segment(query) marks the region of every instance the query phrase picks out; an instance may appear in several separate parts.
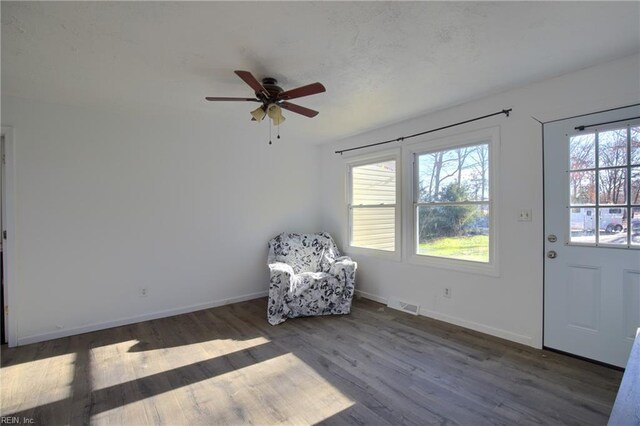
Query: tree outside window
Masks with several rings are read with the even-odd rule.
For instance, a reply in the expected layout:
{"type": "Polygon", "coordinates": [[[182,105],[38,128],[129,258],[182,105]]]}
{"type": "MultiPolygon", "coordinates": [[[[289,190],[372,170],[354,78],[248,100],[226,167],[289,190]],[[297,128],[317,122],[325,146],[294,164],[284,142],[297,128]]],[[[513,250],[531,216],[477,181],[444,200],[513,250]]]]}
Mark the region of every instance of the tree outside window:
{"type": "Polygon", "coordinates": [[[416,207],[418,243],[416,249],[416,254],[488,263],[490,259],[490,209],[491,204],[489,190],[489,145],[485,144],[460,147],[417,155],[417,200],[416,207]]]}

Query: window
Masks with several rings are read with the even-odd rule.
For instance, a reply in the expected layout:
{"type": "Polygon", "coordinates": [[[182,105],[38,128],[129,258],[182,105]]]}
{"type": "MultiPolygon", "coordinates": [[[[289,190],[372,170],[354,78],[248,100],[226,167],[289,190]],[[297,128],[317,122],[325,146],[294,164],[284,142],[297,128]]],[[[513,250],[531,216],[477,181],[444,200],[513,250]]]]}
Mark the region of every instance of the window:
{"type": "Polygon", "coordinates": [[[493,275],[498,274],[496,254],[496,235],[495,184],[493,180],[496,170],[499,147],[499,128],[491,128],[407,146],[405,161],[413,166],[411,172],[407,172],[408,190],[412,195],[407,204],[411,211],[405,215],[407,235],[408,262],[493,275]]]}
{"type": "Polygon", "coordinates": [[[640,248],[640,126],[626,126],[616,128],[569,136],[569,186],[568,190],[571,209],[570,220],[570,243],[575,244],[635,248],[640,248]]]}
{"type": "Polygon", "coordinates": [[[489,145],[485,143],[420,154],[416,156],[416,200],[417,254],[487,263],[490,259],[489,248],[489,216],[490,212],[489,173],[489,145]]]}
{"type": "Polygon", "coordinates": [[[358,249],[365,249],[370,253],[374,251],[391,255],[398,253],[399,240],[398,163],[396,155],[372,159],[348,164],[349,196],[349,246],[358,249]]]}
{"type": "Polygon", "coordinates": [[[497,161],[499,150],[499,127],[495,127],[449,137],[405,145],[398,149],[350,158],[347,163],[348,253],[372,255],[410,263],[496,276],[498,272],[496,220],[496,185],[493,178],[497,173],[497,161]]]}

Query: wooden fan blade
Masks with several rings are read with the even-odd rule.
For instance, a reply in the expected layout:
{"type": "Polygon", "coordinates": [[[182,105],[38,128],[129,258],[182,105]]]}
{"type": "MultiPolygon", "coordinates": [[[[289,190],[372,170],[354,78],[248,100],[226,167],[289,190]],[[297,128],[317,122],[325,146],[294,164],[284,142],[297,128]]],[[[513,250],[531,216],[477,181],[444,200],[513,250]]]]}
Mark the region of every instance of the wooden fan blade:
{"type": "Polygon", "coordinates": [[[308,85],[282,92],[278,95],[278,99],[282,99],[286,100],[293,99],[316,94],[321,93],[326,91],[325,87],[321,83],[317,82],[308,85]]]}
{"type": "Polygon", "coordinates": [[[206,97],[204,98],[208,101],[246,101],[261,102],[261,101],[255,98],[246,98],[226,97],[206,97]]]}
{"type": "Polygon", "coordinates": [[[257,79],[248,71],[236,70],[235,73],[246,83],[257,93],[260,93],[269,98],[269,94],[267,91],[257,79]]]}
{"type": "Polygon", "coordinates": [[[283,108],[296,113],[312,118],[319,114],[319,112],[311,109],[294,104],[287,102],[281,102],[277,105],[279,105],[283,108]]]}

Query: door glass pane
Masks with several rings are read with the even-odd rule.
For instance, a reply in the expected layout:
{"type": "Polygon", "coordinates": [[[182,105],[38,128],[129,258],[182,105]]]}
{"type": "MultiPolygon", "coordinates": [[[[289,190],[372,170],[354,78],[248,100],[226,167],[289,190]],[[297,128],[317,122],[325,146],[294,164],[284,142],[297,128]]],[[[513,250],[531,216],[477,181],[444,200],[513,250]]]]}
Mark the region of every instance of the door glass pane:
{"type": "Polygon", "coordinates": [[[640,127],[632,127],[631,130],[631,165],[640,165],[640,127]]]}
{"type": "Polygon", "coordinates": [[[595,204],[595,171],[580,171],[576,172],[570,172],[570,205],[576,205],[595,204]]]}
{"type": "Polygon", "coordinates": [[[622,166],[627,164],[627,128],[623,128],[599,133],[599,167],[607,167],[622,166]]]}
{"type": "Polygon", "coordinates": [[[352,225],[351,246],[388,251],[395,251],[395,207],[382,207],[360,208],[354,207],[352,210],[352,225]]]}
{"type": "Polygon", "coordinates": [[[617,168],[613,169],[599,170],[599,200],[600,204],[622,204],[626,203],[626,168],[617,168]]]}
{"type": "Polygon", "coordinates": [[[627,245],[627,233],[623,232],[626,219],[626,208],[616,207],[618,208],[599,208],[600,215],[599,219],[600,223],[599,228],[599,242],[602,244],[616,244],[627,245]]]}
{"type": "Polygon", "coordinates": [[[570,137],[569,142],[570,159],[569,176],[570,242],[577,243],[593,244],[597,242],[607,245],[640,245],[640,126],[634,126],[570,137]]]}
{"type": "Polygon", "coordinates": [[[595,208],[570,208],[570,241],[576,243],[586,243],[595,244],[596,241],[595,236],[595,208]]]}
{"type": "Polygon", "coordinates": [[[489,262],[489,204],[479,205],[449,206],[418,206],[417,210],[418,222],[418,241],[417,254],[482,262],[489,262]]]}
{"type": "Polygon", "coordinates": [[[640,205],[640,167],[634,167],[630,169],[631,173],[631,185],[630,204],[635,205],[640,205]]]}
{"type": "Polygon", "coordinates": [[[636,207],[631,209],[631,217],[630,221],[631,227],[631,243],[634,245],[640,245],[640,208],[636,207]]]}
{"type": "Polygon", "coordinates": [[[387,204],[395,204],[396,196],[396,164],[394,160],[358,166],[352,168],[352,204],[356,205],[387,204]]]}
{"type": "Polygon", "coordinates": [[[582,169],[595,168],[595,134],[587,134],[583,135],[578,135],[570,137],[570,170],[578,170],[582,169]]]}

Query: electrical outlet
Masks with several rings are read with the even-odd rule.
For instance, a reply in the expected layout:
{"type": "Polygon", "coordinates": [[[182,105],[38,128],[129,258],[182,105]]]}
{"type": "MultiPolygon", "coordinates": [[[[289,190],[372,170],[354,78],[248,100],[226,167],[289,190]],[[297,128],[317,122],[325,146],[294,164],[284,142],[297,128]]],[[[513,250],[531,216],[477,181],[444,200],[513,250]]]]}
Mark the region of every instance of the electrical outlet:
{"type": "Polygon", "coordinates": [[[146,288],[141,288],[139,292],[140,297],[147,297],[148,293],[148,289],[146,288]]]}
{"type": "Polygon", "coordinates": [[[445,287],[443,290],[443,297],[447,298],[451,298],[452,296],[452,289],[449,287],[445,287]]]}

